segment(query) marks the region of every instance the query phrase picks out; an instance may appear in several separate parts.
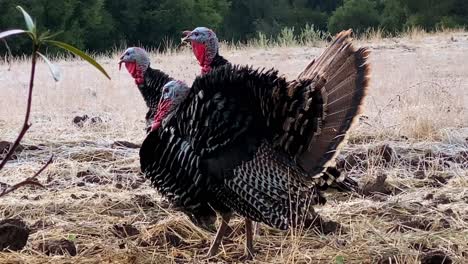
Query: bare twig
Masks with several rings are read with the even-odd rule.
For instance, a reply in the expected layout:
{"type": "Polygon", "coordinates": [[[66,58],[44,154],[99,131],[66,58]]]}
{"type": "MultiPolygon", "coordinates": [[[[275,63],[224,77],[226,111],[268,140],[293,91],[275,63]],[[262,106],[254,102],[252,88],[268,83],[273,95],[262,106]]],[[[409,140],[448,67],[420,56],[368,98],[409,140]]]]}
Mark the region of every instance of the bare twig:
{"type": "Polygon", "coordinates": [[[36,65],[38,48],[35,44],[34,49],[32,55],[31,73],[30,77],[28,97],[27,107],[24,121],[23,126],[17,138],[0,164],[0,170],[2,170],[20,143],[25,134],[30,127],[29,119],[31,110],[32,96],[34,81],[36,65]]]}
{"type": "Polygon", "coordinates": [[[42,168],[36,172],[33,176],[28,178],[23,181],[16,184],[6,189],[2,192],[0,194],[0,198],[20,188],[21,187],[28,185],[34,185],[43,188],[45,188],[42,184],[36,181],[36,179],[53,161],[53,154],[46,163],[47,164],[44,164],[42,168]]]}

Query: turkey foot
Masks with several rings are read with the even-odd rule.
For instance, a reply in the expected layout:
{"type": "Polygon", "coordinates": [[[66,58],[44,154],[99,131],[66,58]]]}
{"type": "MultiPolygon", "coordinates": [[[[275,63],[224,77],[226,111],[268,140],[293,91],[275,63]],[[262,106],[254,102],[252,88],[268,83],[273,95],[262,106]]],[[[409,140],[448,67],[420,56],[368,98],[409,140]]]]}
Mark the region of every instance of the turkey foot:
{"type": "Polygon", "coordinates": [[[228,228],[228,226],[231,216],[231,214],[223,214],[221,223],[219,227],[216,235],[214,239],[206,256],[206,258],[210,258],[216,255],[218,251],[219,247],[220,244],[228,228]]]}

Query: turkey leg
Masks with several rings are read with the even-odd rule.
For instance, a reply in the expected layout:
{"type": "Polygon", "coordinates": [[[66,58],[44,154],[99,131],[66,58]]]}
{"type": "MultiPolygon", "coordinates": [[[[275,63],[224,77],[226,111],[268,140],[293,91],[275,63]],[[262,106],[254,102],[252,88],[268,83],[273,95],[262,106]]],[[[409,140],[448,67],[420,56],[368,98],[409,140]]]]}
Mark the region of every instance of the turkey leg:
{"type": "Polygon", "coordinates": [[[207,257],[211,257],[215,256],[218,251],[219,246],[226,232],[231,216],[231,214],[221,214],[222,220],[217,232],[217,233],[212,243],[208,252],[207,257]]]}
{"type": "Polygon", "coordinates": [[[253,259],[254,252],[253,243],[253,229],[252,227],[253,225],[251,220],[246,218],[245,221],[245,228],[246,242],[245,249],[246,253],[245,258],[249,260],[253,259]]]}

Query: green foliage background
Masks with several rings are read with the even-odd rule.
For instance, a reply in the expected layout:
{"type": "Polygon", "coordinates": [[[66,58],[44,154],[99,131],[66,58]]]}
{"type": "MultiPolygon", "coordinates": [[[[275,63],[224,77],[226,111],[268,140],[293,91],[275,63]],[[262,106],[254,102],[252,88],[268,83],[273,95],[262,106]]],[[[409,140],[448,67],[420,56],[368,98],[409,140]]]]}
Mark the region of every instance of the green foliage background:
{"type": "MultiPolygon", "coordinates": [[[[299,36],[301,31],[307,24],[324,31],[335,33],[343,29],[352,28],[356,32],[364,32],[370,28],[380,28],[388,34],[395,34],[409,27],[420,27],[430,31],[442,27],[460,27],[468,25],[468,0],[463,0],[0,0],[0,32],[23,25],[22,17],[14,8],[20,4],[35,18],[39,28],[47,28],[53,32],[64,31],[58,38],[88,51],[104,52],[129,45],[140,45],[163,49],[170,45],[177,44],[181,36],[181,31],[200,26],[206,26],[215,30],[221,40],[244,42],[258,36],[259,31],[268,36],[277,36],[284,27],[294,28],[294,34],[299,36]]],[[[10,45],[14,54],[21,54],[29,48],[27,40],[17,37],[11,40],[16,45],[10,45]]],[[[4,45],[0,42],[0,55],[4,55],[6,51],[4,45]]]]}

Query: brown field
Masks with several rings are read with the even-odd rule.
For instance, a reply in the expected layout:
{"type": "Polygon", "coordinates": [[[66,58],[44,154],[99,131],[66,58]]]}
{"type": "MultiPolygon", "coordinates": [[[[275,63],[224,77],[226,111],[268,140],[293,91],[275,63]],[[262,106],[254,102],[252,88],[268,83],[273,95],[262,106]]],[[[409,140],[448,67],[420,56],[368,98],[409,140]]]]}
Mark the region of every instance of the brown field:
{"type": "MultiPolygon", "coordinates": [[[[439,263],[445,258],[446,263],[467,263],[468,256],[468,32],[446,32],[433,35],[411,34],[402,38],[388,39],[373,37],[355,42],[359,46],[370,46],[371,86],[363,115],[338,159],[338,164],[363,187],[363,194],[328,193],[328,204],[316,208],[324,218],[341,223],[343,228],[327,235],[309,232],[279,232],[261,224],[260,235],[255,238],[256,255],[254,263],[421,263],[439,263]]],[[[22,145],[38,147],[22,150],[0,173],[0,189],[30,176],[54,153],[56,161],[38,178],[48,189],[24,188],[0,199],[0,218],[22,218],[32,231],[25,249],[18,252],[0,252],[0,263],[202,263],[213,234],[197,228],[182,214],[171,209],[139,174],[138,149],[115,146],[114,142],[120,140],[141,143],[145,136],[144,125],[145,105],[131,78],[125,70],[117,71],[117,54],[112,58],[98,58],[113,78],[110,82],[83,62],[67,59],[56,62],[62,72],[62,81],[54,83],[44,62],[39,65],[33,101],[32,126],[22,145]],[[60,255],[48,256],[39,245],[44,241],[67,239],[76,244],[77,256],[60,255]],[[100,118],[95,122],[88,121],[81,127],[72,123],[73,117],[84,115],[100,118]],[[122,235],[114,225],[131,224],[135,229],[127,228],[130,236],[122,235]]],[[[0,61],[0,140],[14,141],[23,121],[30,65],[25,60],[14,60],[11,65],[0,61]]],[[[225,47],[223,53],[231,62],[276,68],[292,79],[314,57],[322,51],[324,47],[271,47],[263,49],[252,47],[238,49],[225,47]]],[[[189,51],[170,54],[152,54],[152,66],[163,70],[175,77],[191,83],[199,69],[189,51]]],[[[242,220],[236,219],[232,225],[234,231],[224,242],[219,256],[211,261],[225,263],[237,262],[243,253],[242,220]]]]}

